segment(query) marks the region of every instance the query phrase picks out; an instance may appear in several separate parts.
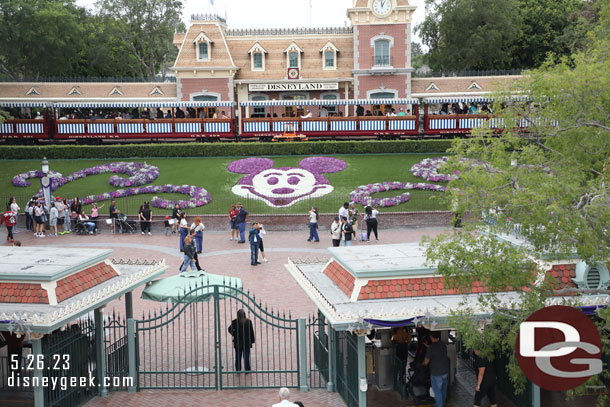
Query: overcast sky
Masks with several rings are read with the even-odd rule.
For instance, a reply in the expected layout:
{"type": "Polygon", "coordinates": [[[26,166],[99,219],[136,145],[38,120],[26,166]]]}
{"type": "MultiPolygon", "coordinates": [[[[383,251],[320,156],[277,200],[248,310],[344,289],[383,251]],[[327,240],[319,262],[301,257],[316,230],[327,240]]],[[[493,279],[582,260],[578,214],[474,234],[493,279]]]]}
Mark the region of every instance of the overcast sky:
{"type": "MultiPolygon", "coordinates": [[[[228,28],[277,28],[310,27],[310,0],[213,0],[214,6],[209,5],[209,0],[183,0],[184,7],[183,14],[186,24],[192,14],[213,12],[224,17],[226,10],[228,28]]],[[[344,26],[347,20],[346,11],[352,4],[352,0],[311,0],[311,27],[331,27],[344,26]]],[[[422,21],[424,17],[424,0],[410,0],[410,4],[417,6],[414,18],[414,25],[422,21]]],[[[78,5],[92,8],[96,0],[75,0],[78,5]]]]}

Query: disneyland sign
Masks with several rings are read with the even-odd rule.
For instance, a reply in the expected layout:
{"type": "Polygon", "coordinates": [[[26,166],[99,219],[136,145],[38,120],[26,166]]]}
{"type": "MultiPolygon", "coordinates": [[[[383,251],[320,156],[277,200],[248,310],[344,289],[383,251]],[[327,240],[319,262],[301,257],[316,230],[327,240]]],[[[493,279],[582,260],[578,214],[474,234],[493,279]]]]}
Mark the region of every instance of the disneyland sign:
{"type": "Polygon", "coordinates": [[[280,83],[258,84],[249,84],[249,91],[302,91],[325,90],[338,90],[338,82],[329,83],[311,82],[293,82],[291,83],[280,83]]]}

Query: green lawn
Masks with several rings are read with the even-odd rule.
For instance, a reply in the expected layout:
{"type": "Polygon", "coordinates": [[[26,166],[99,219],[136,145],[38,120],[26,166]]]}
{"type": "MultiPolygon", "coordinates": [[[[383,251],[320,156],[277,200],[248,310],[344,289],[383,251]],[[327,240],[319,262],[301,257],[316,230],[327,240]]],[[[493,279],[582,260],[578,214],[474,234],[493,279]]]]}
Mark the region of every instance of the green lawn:
{"type": "MultiPolygon", "coordinates": [[[[232,193],[231,189],[243,175],[228,172],[226,166],[238,158],[193,158],[136,160],[159,166],[160,176],[154,181],[153,185],[172,184],[186,184],[204,187],[212,194],[212,202],[206,206],[190,210],[191,213],[206,214],[227,213],[231,203],[241,201],[246,209],[252,213],[306,213],[312,205],[316,205],[320,212],[335,212],[343,202],[349,200],[349,193],[360,185],[386,181],[417,182],[427,182],[423,179],[414,177],[409,170],[412,165],[427,157],[435,157],[440,155],[406,154],[374,155],[334,156],[347,162],[347,169],[337,173],[325,174],[334,188],[333,192],[323,197],[298,203],[286,208],[273,208],[260,201],[244,199],[232,193]]],[[[12,186],[12,177],[20,173],[40,168],[40,161],[29,161],[5,160],[0,162],[0,183],[2,190],[0,197],[6,203],[9,196],[16,196],[21,208],[40,186],[38,179],[31,179],[32,185],[24,188],[12,186]]],[[[69,183],[55,191],[55,195],[65,197],[84,196],[106,192],[118,189],[108,184],[110,173],[91,176],[69,183]]],[[[383,211],[417,211],[445,209],[438,199],[429,199],[434,196],[440,197],[441,192],[419,191],[411,191],[411,199],[406,203],[390,208],[379,208],[383,211]]],[[[64,175],[96,165],[120,160],[52,160],[50,164],[51,170],[58,171],[64,175]]],[[[137,213],[137,209],[143,200],[150,200],[153,195],[140,195],[133,197],[117,199],[119,209],[130,214],[137,213]]],[[[269,157],[275,161],[275,167],[297,166],[304,157],[289,156],[291,157],[269,157]]],[[[188,199],[187,195],[175,194],[159,194],[164,199],[188,199]]],[[[405,191],[388,191],[374,195],[381,198],[398,195],[405,191]]],[[[105,215],[109,202],[100,202],[107,206],[100,212],[105,215]]],[[[155,207],[154,214],[166,212],[155,207]]]]}

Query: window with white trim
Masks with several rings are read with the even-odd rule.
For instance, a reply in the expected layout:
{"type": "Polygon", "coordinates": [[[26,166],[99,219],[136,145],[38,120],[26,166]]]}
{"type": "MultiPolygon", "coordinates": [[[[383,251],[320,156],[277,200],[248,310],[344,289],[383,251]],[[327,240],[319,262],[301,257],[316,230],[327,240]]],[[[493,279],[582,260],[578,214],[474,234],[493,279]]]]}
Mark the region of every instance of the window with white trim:
{"type": "Polygon", "coordinates": [[[330,69],[335,68],[335,52],[330,50],[324,52],[324,65],[325,69],[330,69]]]}
{"type": "Polygon", "coordinates": [[[329,40],[320,51],[322,54],[322,66],[323,70],[337,70],[337,55],[339,51],[335,45],[329,40]]]}
{"type": "Polygon", "coordinates": [[[209,59],[208,47],[208,43],[204,42],[202,42],[198,44],[199,48],[198,59],[202,60],[206,60],[209,59]]]}
{"type": "Polygon", "coordinates": [[[289,53],[289,68],[299,68],[299,56],[298,52],[294,51],[290,52],[289,53]]]}
{"type": "MultiPolygon", "coordinates": [[[[252,112],[252,118],[261,118],[265,117],[266,111],[265,107],[263,106],[254,106],[252,112]]],[[[251,97],[252,102],[253,101],[264,101],[268,99],[264,96],[255,96],[251,97]]]]}
{"type": "Polygon", "coordinates": [[[252,65],[253,63],[253,70],[263,70],[263,55],[261,52],[260,52],[253,53],[253,57],[252,55],[253,60],[252,65]]]}
{"type": "Polygon", "coordinates": [[[202,30],[197,37],[192,41],[195,45],[196,51],[196,60],[201,61],[207,61],[211,60],[211,46],[213,42],[202,30]]]}
{"type": "Polygon", "coordinates": [[[375,41],[374,52],[374,66],[382,67],[391,66],[390,49],[390,41],[386,39],[379,39],[375,41]]]}
{"type": "MultiPolygon", "coordinates": [[[[329,105],[325,106],[328,111],[329,115],[335,115],[337,112],[337,106],[335,105],[329,105]]],[[[333,100],[333,101],[338,99],[338,95],[336,94],[323,94],[322,97],[323,100],[333,100]]]]}

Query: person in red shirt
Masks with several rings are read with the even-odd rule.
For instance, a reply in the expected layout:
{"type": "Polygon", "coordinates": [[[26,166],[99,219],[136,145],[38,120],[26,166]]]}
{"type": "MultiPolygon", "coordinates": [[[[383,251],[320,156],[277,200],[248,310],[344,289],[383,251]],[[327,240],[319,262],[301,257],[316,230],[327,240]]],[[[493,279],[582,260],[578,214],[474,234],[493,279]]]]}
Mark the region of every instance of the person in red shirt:
{"type": "Polygon", "coordinates": [[[231,234],[231,239],[229,240],[237,240],[238,232],[238,228],[235,220],[237,215],[239,211],[236,209],[236,205],[232,205],[230,210],[229,213],[230,222],[231,234]]]}
{"type": "Polygon", "coordinates": [[[12,243],[14,242],[13,233],[13,229],[16,224],[17,219],[16,218],[16,214],[9,208],[2,216],[0,220],[0,224],[5,223],[8,231],[7,240],[8,242],[12,243]]]}

